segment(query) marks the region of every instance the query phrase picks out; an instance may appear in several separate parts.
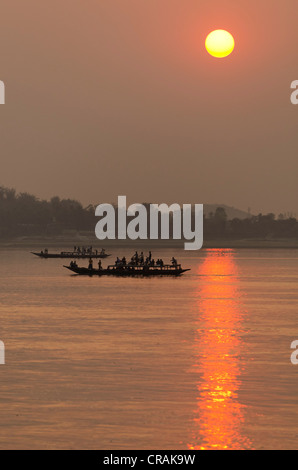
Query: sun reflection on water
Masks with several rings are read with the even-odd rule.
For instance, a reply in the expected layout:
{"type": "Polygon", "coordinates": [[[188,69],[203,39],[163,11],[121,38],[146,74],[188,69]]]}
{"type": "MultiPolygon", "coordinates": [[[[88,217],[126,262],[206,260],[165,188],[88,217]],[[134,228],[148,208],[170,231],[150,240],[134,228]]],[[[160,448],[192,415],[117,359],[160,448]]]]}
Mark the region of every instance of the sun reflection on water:
{"type": "Polygon", "coordinates": [[[198,328],[195,347],[196,353],[195,369],[198,376],[197,386],[198,394],[194,420],[194,430],[192,434],[192,443],[187,447],[194,450],[231,450],[251,448],[251,441],[243,434],[244,406],[240,403],[238,394],[241,383],[241,361],[240,357],[242,348],[241,331],[243,315],[240,298],[238,274],[233,252],[232,250],[208,250],[204,262],[200,265],[199,272],[200,277],[197,293],[198,328]]]}

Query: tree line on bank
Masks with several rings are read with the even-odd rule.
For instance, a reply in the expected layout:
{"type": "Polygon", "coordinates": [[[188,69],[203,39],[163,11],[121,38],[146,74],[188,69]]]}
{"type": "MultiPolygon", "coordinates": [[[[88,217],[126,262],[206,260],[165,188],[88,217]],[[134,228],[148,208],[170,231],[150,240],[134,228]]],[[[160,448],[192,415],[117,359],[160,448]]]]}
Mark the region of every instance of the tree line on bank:
{"type": "Polygon", "coordinates": [[[94,230],[95,220],[93,205],[85,208],[77,201],[68,199],[61,199],[58,197],[53,197],[50,201],[42,200],[28,193],[19,193],[18,195],[14,189],[9,189],[4,187],[0,187],[0,238],[7,238],[17,236],[28,236],[33,235],[48,236],[61,234],[66,230],[73,230],[77,231],[86,230],[94,230]]]}
{"type": "MultiPolygon", "coordinates": [[[[13,189],[0,187],[0,238],[7,239],[12,237],[33,236],[54,236],[64,234],[68,231],[83,232],[94,232],[95,226],[98,220],[95,216],[95,206],[83,207],[81,203],[75,200],[54,197],[49,201],[39,199],[33,195],[26,193],[18,193],[13,189]]],[[[243,219],[235,218],[229,221],[224,208],[218,207],[215,212],[204,215],[204,240],[221,239],[253,239],[298,238],[298,220],[292,216],[286,216],[281,214],[277,217],[272,213],[264,215],[250,216],[243,219]]],[[[172,217],[170,223],[172,226],[172,217]]]]}

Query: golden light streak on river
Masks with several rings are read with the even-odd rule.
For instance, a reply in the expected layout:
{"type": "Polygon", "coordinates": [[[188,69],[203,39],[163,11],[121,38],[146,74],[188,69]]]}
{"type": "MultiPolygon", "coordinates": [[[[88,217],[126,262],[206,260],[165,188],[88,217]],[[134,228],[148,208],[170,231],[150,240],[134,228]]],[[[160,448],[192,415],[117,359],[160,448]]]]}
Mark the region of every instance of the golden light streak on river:
{"type": "Polygon", "coordinates": [[[251,444],[242,431],[242,426],[244,419],[244,407],[240,402],[238,393],[241,383],[241,363],[242,343],[240,335],[242,324],[243,314],[238,286],[237,270],[232,251],[208,250],[204,261],[199,268],[199,274],[202,281],[198,286],[197,293],[198,326],[196,342],[196,361],[195,366],[198,376],[198,388],[197,405],[194,417],[194,424],[193,439],[188,449],[203,450],[219,450],[251,448],[251,444]]]}

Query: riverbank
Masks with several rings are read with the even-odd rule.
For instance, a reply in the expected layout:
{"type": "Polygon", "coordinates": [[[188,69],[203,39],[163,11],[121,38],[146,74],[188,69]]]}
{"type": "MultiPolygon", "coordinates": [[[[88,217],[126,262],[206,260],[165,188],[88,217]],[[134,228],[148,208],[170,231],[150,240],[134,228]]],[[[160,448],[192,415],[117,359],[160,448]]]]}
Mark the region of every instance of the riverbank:
{"type": "MultiPolygon", "coordinates": [[[[94,237],[93,233],[74,237],[62,236],[42,238],[38,237],[25,237],[7,240],[0,240],[0,248],[25,248],[29,250],[41,250],[46,248],[55,250],[64,249],[70,250],[75,246],[87,246],[91,245],[95,248],[99,249],[103,248],[112,250],[117,248],[148,249],[153,250],[159,248],[170,249],[168,248],[179,249],[184,249],[184,241],[172,240],[139,240],[135,241],[127,240],[106,240],[101,242],[94,237]]],[[[212,240],[204,241],[203,249],[298,249],[298,239],[273,239],[269,240],[263,239],[244,239],[242,240],[212,240]]]]}

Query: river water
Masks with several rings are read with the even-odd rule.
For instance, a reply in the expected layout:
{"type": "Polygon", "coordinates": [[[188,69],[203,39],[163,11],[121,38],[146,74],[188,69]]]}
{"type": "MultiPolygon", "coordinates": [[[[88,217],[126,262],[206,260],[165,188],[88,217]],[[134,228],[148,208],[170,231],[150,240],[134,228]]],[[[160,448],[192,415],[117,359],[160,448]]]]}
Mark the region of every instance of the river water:
{"type": "MultiPolygon", "coordinates": [[[[298,367],[291,364],[291,342],[298,339],[298,250],[203,250],[199,252],[176,251],[175,255],[190,272],[177,279],[94,278],[73,276],[62,267],[63,260],[40,260],[24,249],[0,249],[0,338],[5,344],[6,364],[0,366],[0,449],[7,449],[207,449],[298,449],[298,367]]],[[[156,250],[154,257],[169,259],[173,252],[156,250]]]]}

